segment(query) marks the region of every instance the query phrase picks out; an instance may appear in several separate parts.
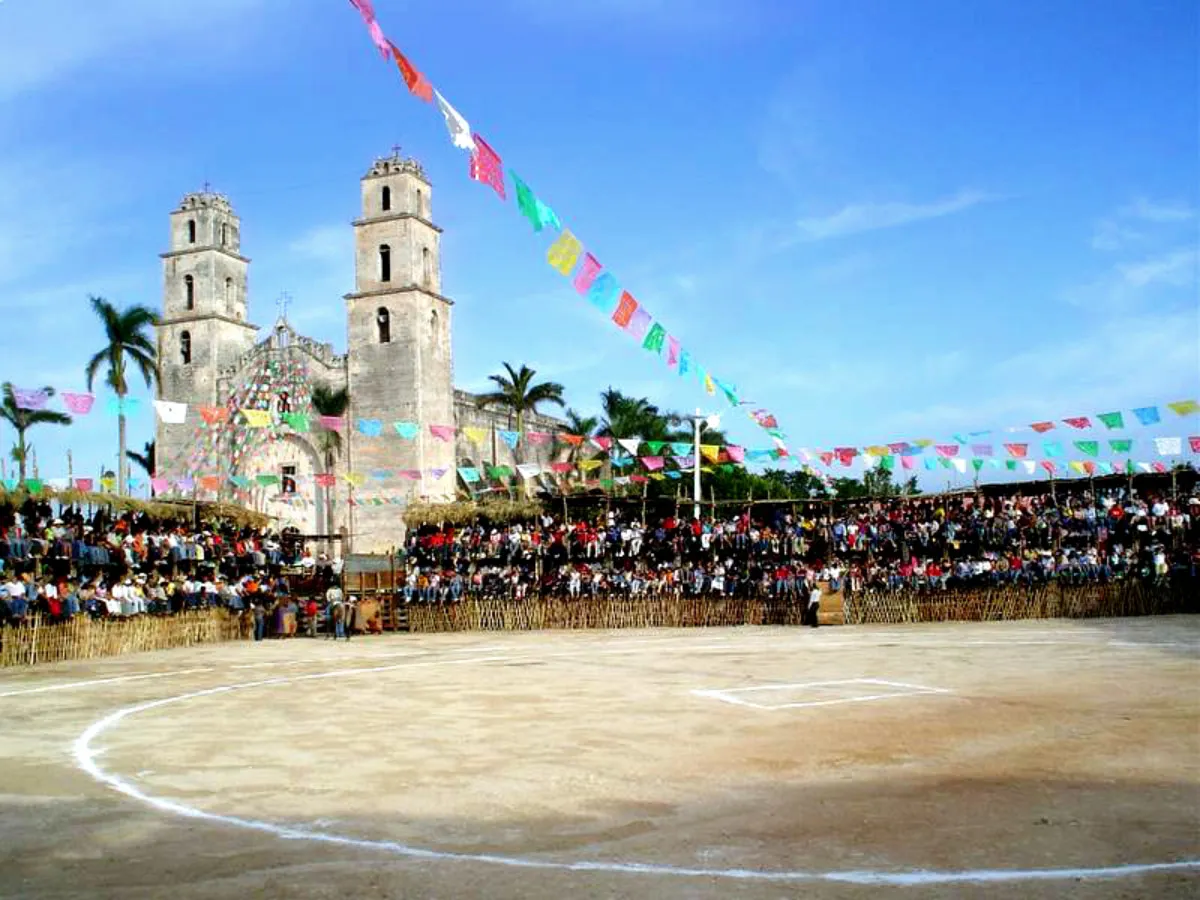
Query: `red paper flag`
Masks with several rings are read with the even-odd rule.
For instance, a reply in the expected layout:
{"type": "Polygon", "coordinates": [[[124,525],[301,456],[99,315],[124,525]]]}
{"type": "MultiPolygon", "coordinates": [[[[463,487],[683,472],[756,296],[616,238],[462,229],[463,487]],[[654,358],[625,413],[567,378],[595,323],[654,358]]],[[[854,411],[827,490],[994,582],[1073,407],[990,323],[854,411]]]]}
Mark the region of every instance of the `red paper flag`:
{"type": "Polygon", "coordinates": [[[638,304],[635,298],[627,291],[623,291],[620,297],[617,308],[612,315],[612,320],[619,326],[623,328],[628,326],[634,313],[638,309],[638,304]]]}
{"type": "Polygon", "coordinates": [[[831,466],[834,456],[833,452],[824,452],[819,454],[819,458],[823,465],[827,467],[831,466]]]}
{"type": "Polygon", "coordinates": [[[1167,469],[1165,464],[1161,462],[1154,462],[1153,467],[1155,471],[1161,473],[1166,473],[1167,469]]]}
{"type": "Polygon", "coordinates": [[[1039,433],[1043,433],[1053,429],[1055,426],[1053,422],[1039,422],[1030,424],[1030,428],[1039,433]]]}
{"type": "Polygon", "coordinates": [[[1196,453],[1200,453],[1200,436],[1190,436],[1188,439],[1191,451],[1196,453]]]}
{"type": "Polygon", "coordinates": [[[559,439],[563,442],[575,446],[579,446],[584,442],[584,437],[580,435],[568,434],[564,433],[559,435],[559,439]]]}
{"type": "Polygon", "coordinates": [[[1090,427],[1091,423],[1089,417],[1073,417],[1071,418],[1065,418],[1063,421],[1067,424],[1078,429],[1086,429],[1090,427]]]}
{"type": "Polygon", "coordinates": [[[1005,447],[1013,458],[1021,459],[1026,458],[1028,446],[1027,444],[1009,443],[1005,443],[1005,447]]]}
{"type": "Polygon", "coordinates": [[[1056,466],[1054,462],[1047,460],[1043,460],[1041,463],[1041,467],[1049,473],[1053,474],[1056,470],[1056,466]]]}
{"type": "Polygon", "coordinates": [[[501,199],[506,199],[506,195],[501,158],[495,152],[476,132],[472,136],[475,146],[470,156],[469,175],[472,179],[492,187],[501,199]]]}
{"type": "Polygon", "coordinates": [[[317,485],[328,487],[333,486],[336,482],[336,478],[334,474],[330,473],[318,473],[314,475],[314,480],[317,485]]]}
{"type": "Polygon", "coordinates": [[[426,79],[421,72],[412,65],[394,43],[388,42],[392,55],[410,92],[426,102],[432,102],[433,96],[432,86],[426,79]]]}
{"type": "Polygon", "coordinates": [[[1094,475],[1096,468],[1096,464],[1091,461],[1083,461],[1083,467],[1085,471],[1088,475],[1094,475]]]}
{"type": "Polygon", "coordinates": [[[199,410],[203,421],[209,425],[216,424],[228,420],[228,410],[223,407],[219,407],[201,406],[199,410]]]}

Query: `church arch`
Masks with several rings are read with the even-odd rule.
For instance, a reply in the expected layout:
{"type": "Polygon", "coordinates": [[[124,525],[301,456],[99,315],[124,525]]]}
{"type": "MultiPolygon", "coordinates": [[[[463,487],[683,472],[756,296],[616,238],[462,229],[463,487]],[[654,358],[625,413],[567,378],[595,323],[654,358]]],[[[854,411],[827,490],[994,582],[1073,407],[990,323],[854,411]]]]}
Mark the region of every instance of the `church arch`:
{"type": "Polygon", "coordinates": [[[378,338],[378,342],[382,344],[391,342],[390,331],[390,315],[389,310],[385,307],[378,307],[376,314],[376,319],[378,338]]]}
{"type": "Polygon", "coordinates": [[[191,336],[189,331],[185,330],[180,333],[180,352],[181,360],[183,365],[190,365],[192,357],[192,349],[191,336]]]}
{"type": "Polygon", "coordinates": [[[187,274],[184,278],[185,300],[185,308],[193,311],[195,303],[195,287],[193,275],[187,274]]]}
{"type": "Polygon", "coordinates": [[[389,211],[391,208],[391,194],[390,187],[385,185],[381,190],[381,207],[382,211],[389,211]]]}
{"type": "Polygon", "coordinates": [[[390,282],[391,278],[391,247],[385,243],[379,246],[379,258],[380,282],[390,282]]]}

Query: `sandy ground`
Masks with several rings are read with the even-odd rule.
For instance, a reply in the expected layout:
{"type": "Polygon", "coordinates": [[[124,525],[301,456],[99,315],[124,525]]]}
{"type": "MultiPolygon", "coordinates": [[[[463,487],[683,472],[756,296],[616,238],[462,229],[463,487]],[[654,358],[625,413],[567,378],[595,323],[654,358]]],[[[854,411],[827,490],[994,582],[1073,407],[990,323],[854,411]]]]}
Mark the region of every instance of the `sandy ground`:
{"type": "Polygon", "coordinates": [[[541,898],[660,897],[664,898],[1200,897],[1200,618],[806,629],[774,628],[411,636],[234,644],[0,673],[0,896],[40,898],[541,898]],[[1190,861],[1196,865],[1151,871],[1052,872],[1190,861]]]}

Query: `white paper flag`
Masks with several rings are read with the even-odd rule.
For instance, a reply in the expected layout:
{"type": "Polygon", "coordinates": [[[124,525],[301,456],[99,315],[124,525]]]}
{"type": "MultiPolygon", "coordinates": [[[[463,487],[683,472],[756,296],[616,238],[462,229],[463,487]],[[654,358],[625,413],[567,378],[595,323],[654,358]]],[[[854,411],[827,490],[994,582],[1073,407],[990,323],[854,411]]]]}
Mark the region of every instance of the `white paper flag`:
{"type": "Polygon", "coordinates": [[[1157,437],[1154,440],[1158,454],[1162,456],[1177,455],[1182,453],[1182,439],[1179,437],[1157,437]]]}
{"type": "Polygon", "coordinates": [[[541,470],[540,464],[518,464],[516,467],[521,476],[526,479],[530,479],[540,474],[541,470]]]}
{"type": "Polygon", "coordinates": [[[955,469],[960,473],[965,473],[967,463],[966,459],[956,458],[951,460],[951,462],[955,469]]]}
{"type": "Polygon", "coordinates": [[[1021,464],[1027,474],[1032,474],[1035,472],[1036,464],[1036,460],[1020,460],[1021,464]]]}
{"type": "Polygon", "coordinates": [[[1150,473],[1152,470],[1151,464],[1147,462],[1137,462],[1137,467],[1145,473],[1150,473]]]}
{"type": "Polygon", "coordinates": [[[617,443],[631,455],[636,457],[640,444],[640,439],[634,438],[632,439],[619,439],[617,443]]]}
{"type": "Polygon", "coordinates": [[[445,99],[435,88],[434,92],[437,103],[445,119],[447,128],[453,145],[468,151],[475,151],[476,146],[471,134],[471,128],[468,122],[445,99]]]}
{"type": "Polygon", "coordinates": [[[186,420],[188,407],[186,403],[159,400],[155,400],[154,405],[159,418],[163,423],[170,424],[183,424],[186,420]]]}

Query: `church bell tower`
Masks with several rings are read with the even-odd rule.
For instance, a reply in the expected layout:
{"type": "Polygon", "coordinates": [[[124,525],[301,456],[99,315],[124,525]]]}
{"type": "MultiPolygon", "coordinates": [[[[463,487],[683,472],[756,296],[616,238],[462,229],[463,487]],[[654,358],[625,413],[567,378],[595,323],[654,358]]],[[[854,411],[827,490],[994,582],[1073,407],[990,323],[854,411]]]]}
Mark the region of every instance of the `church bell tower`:
{"type": "MultiPolygon", "coordinates": [[[[432,222],[430,184],[417,160],[402,158],[397,147],[389,157],[378,159],[361,180],[361,217],[355,221],[356,291],[347,295],[348,383],[352,418],[381,419],[389,437],[368,437],[353,428],[350,435],[350,467],[361,473],[387,468],[394,476],[370,481],[370,493],[430,500],[453,499],[455,488],[453,433],[447,441],[432,434],[430,426],[454,426],[451,321],[452,302],[440,293],[440,228],[432,222]],[[393,426],[396,422],[414,422],[420,429],[412,441],[398,436],[393,426]],[[398,478],[394,470],[419,470],[420,479],[398,478]],[[433,469],[446,470],[440,479],[430,476],[433,469]]],[[[355,511],[356,546],[369,550],[395,533],[396,508],[365,505],[355,511]]]]}
{"type": "Polygon", "coordinates": [[[240,220],[226,197],[208,190],[187,194],[170,216],[170,250],[161,254],[164,270],[164,287],[161,318],[156,328],[158,357],[161,373],[161,399],[189,403],[189,420],[183,424],[157,424],[156,455],[163,475],[178,477],[186,473],[179,469],[198,421],[198,405],[219,405],[224,399],[217,396],[219,371],[234,364],[253,345],[256,328],[247,322],[247,275],[249,260],[240,254],[240,220]]]}

